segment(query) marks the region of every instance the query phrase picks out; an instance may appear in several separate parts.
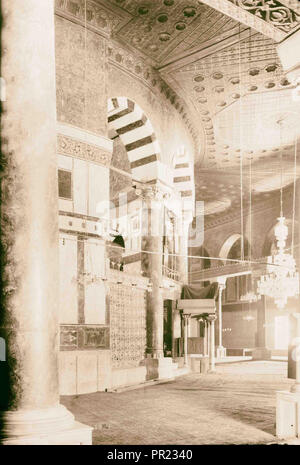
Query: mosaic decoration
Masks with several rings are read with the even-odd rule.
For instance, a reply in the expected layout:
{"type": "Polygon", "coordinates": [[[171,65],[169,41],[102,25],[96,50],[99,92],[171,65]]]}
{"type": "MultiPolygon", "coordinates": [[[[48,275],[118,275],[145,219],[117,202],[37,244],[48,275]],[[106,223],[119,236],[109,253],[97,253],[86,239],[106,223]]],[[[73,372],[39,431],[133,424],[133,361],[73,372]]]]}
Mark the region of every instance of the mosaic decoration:
{"type": "Polygon", "coordinates": [[[116,368],[137,367],[145,356],[146,344],[146,292],[140,289],[136,289],[131,286],[110,283],[110,328],[111,348],[112,366],[116,368]]]}
{"type": "Polygon", "coordinates": [[[60,325],[60,350],[75,350],[98,349],[109,349],[109,328],[107,327],[91,325],[60,325]]]}

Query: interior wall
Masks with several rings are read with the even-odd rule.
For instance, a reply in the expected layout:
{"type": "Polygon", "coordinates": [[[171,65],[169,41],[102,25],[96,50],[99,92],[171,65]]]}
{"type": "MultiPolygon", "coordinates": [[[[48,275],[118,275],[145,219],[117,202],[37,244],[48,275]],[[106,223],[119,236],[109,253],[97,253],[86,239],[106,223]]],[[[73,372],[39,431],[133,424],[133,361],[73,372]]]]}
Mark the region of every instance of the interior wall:
{"type": "MultiPolygon", "coordinates": [[[[248,304],[237,304],[235,305],[223,305],[223,337],[222,335],[223,342],[223,346],[229,349],[254,348],[257,346],[257,308],[253,303],[249,309],[248,304]],[[253,320],[243,319],[249,317],[253,317],[253,320]]],[[[216,334],[218,334],[218,320],[216,320],[216,334]]]]}
{"type": "Polygon", "coordinates": [[[56,62],[57,92],[57,117],[58,121],[70,124],[97,134],[107,136],[107,83],[108,79],[107,70],[107,54],[106,39],[100,35],[57,15],[55,19],[56,62]]]}
{"type": "Polygon", "coordinates": [[[161,160],[167,167],[172,168],[172,162],[174,155],[178,153],[178,149],[183,146],[190,155],[192,160],[194,159],[194,143],[192,137],[182,119],[176,109],[157,89],[155,94],[153,90],[140,79],[137,78],[120,66],[116,66],[114,63],[110,63],[108,67],[109,82],[108,93],[110,98],[124,96],[137,103],[151,122],[157,139],[160,145],[161,151],[161,160]]]}
{"type": "MultiPolygon", "coordinates": [[[[286,306],[283,310],[279,310],[276,305],[273,299],[267,297],[266,302],[266,323],[265,321],[266,329],[266,346],[268,349],[279,350],[278,339],[280,339],[280,328],[276,328],[276,317],[285,317],[289,319],[292,314],[298,311],[299,303],[297,299],[289,298],[286,306]],[[275,333],[277,329],[277,334],[275,333]]],[[[290,330],[292,330],[291,325],[293,325],[293,316],[287,326],[290,326],[290,330]]],[[[282,333],[285,329],[282,324],[282,333]]],[[[285,340],[285,336],[283,333],[282,336],[285,340]]]]}

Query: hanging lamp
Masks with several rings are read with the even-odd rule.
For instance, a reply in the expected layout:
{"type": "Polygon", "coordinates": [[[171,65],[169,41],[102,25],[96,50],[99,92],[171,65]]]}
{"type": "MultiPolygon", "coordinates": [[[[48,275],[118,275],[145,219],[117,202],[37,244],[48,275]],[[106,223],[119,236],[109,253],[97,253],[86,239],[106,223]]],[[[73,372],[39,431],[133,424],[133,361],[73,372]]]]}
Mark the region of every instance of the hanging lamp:
{"type": "MultiPolygon", "coordinates": [[[[267,274],[261,276],[260,280],[258,282],[258,294],[273,298],[277,307],[281,310],[285,308],[288,297],[296,297],[299,293],[299,275],[296,269],[296,263],[293,255],[285,252],[286,242],[288,235],[288,228],[283,215],[282,202],[282,153],[281,156],[281,177],[280,200],[280,216],[274,230],[274,232],[277,244],[277,253],[267,258],[267,274]]],[[[281,130],[283,119],[278,121],[281,130]]],[[[294,185],[295,187],[296,176],[296,172],[294,172],[294,185]]],[[[294,214],[293,216],[293,223],[294,221],[294,214]]]]}

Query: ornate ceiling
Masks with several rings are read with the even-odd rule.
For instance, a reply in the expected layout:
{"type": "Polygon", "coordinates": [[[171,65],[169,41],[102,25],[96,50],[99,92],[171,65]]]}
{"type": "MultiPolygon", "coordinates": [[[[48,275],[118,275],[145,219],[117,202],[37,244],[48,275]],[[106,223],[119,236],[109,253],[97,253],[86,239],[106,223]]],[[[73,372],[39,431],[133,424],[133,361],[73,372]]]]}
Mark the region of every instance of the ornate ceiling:
{"type": "MultiPolygon", "coordinates": [[[[294,157],[294,141],[299,135],[295,126],[300,110],[300,102],[291,104],[291,85],[284,75],[276,50],[276,43],[300,27],[300,2],[293,0],[179,0],[97,0],[119,19],[114,25],[112,35],[115,41],[132,51],[158,71],[165,82],[186,102],[196,119],[194,123],[199,129],[199,135],[205,133],[195,164],[196,198],[207,202],[206,214],[212,215],[223,210],[231,210],[240,204],[241,189],[248,197],[250,184],[245,181],[243,190],[240,186],[241,166],[245,174],[251,163],[253,201],[261,200],[280,187],[278,173],[270,172],[269,167],[277,163],[277,170],[282,167],[290,172],[294,157]],[[282,116],[285,120],[285,128],[280,132],[277,122],[282,116]]],[[[286,175],[284,184],[291,182],[291,175],[286,175]]]]}

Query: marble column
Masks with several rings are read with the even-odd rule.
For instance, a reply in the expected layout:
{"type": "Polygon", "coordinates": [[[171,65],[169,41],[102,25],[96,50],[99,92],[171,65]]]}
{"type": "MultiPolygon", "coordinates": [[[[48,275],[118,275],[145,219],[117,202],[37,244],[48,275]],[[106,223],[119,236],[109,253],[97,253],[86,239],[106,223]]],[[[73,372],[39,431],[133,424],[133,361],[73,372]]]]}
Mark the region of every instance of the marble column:
{"type": "Polygon", "coordinates": [[[0,325],[0,335],[6,342],[6,362],[1,362],[1,387],[0,398],[2,443],[7,444],[91,444],[91,428],[76,423],[72,414],[59,403],[58,357],[59,349],[58,292],[58,207],[56,141],[56,110],[54,44],[54,0],[27,0],[23,2],[16,0],[3,0],[2,5],[2,74],[6,84],[6,99],[3,103],[2,129],[1,230],[1,245],[3,290],[1,298],[0,325]]]}
{"type": "Polygon", "coordinates": [[[180,220],[180,227],[178,228],[179,240],[179,257],[177,257],[177,266],[179,277],[180,282],[184,284],[188,284],[188,253],[189,231],[189,227],[191,222],[193,218],[192,212],[188,211],[184,211],[180,220]]]}
{"type": "Polygon", "coordinates": [[[150,278],[152,285],[152,291],[148,296],[147,327],[147,352],[154,358],[161,358],[164,356],[163,347],[163,304],[162,285],[163,281],[162,268],[162,255],[163,249],[162,245],[163,207],[164,209],[163,199],[158,190],[154,187],[150,187],[144,189],[141,195],[143,200],[143,208],[142,227],[143,231],[142,244],[142,268],[143,274],[150,278]]]}
{"type": "Polygon", "coordinates": [[[163,331],[164,319],[163,296],[163,277],[162,272],[163,234],[164,200],[167,195],[159,186],[145,185],[138,194],[141,196],[143,204],[142,213],[142,270],[145,276],[149,277],[152,284],[152,291],[148,293],[147,302],[147,337],[146,362],[148,379],[159,378],[173,378],[172,357],[164,357],[163,344],[163,331]]]}
{"type": "Polygon", "coordinates": [[[184,345],[184,366],[188,366],[188,342],[189,326],[189,322],[191,315],[192,314],[187,314],[183,313],[182,315],[184,322],[184,345]]]}
{"type": "Polygon", "coordinates": [[[215,324],[216,316],[214,315],[210,315],[206,318],[209,322],[210,326],[210,335],[209,340],[210,338],[209,358],[209,372],[211,373],[215,372],[215,324]]]}
{"type": "Polygon", "coordinates": [[[206,319],[203,320],[204,324],[204,339],[203,343],[204,347],[204,354],[202,355],[206,356],[208,355],[207,344],[208,343],[207,336],[207,323],[206,319]]]}
{"type": "Polygon", "coordinates": [[[226,286],[225,284],[226,282],[226,278],[220,278],[220,280],[218,283],[219,292],[218,303],[218,342],[217,353],[217,357],[220,358],[226,357],[226,349],[223,347],[222,342],[222,334],[223,330],[222,323],[222,293],[226,286]]]}

